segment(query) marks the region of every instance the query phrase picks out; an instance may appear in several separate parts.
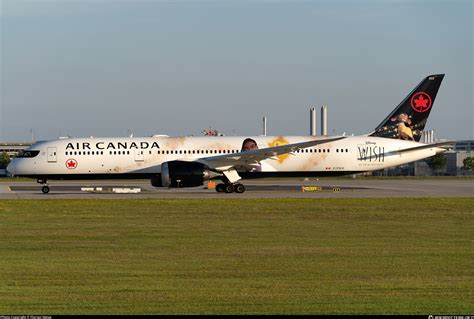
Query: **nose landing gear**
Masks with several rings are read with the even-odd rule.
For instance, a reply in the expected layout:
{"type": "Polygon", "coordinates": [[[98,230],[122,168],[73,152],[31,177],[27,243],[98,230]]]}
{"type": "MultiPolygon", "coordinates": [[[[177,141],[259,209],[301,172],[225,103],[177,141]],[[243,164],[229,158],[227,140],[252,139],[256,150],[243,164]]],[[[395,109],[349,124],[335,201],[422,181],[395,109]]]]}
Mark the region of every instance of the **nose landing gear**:
{"type": "Polygon", "coordinates": [[[45,194],[49,193],[50,189],[46,179],[39,179],[38,178],[37,183],[42,184],[43,184],[42,191],[45,194]]]}

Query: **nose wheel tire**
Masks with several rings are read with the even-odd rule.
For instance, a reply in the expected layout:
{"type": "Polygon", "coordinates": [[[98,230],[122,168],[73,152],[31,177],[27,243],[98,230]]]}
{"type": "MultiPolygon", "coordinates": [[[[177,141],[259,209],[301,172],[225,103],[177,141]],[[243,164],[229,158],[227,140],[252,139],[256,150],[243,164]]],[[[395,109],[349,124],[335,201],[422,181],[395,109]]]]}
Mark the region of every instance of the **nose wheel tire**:
{"type": "Polygon", "coordinates": [[[45,194],[49,193],[50,189],[49,186],[43,186],[42,188],[42,192],[45,194]]]}

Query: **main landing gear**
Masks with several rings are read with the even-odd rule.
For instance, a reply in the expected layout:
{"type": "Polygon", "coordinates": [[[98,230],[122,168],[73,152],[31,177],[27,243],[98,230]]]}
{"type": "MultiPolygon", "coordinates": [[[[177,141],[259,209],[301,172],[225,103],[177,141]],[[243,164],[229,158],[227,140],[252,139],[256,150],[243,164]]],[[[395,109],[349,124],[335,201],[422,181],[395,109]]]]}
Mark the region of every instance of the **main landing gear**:
{"type": "Polygon", "coordinates": [[[220,183],[216,185],[216,191],[220,193],[224,192],[227,193],[234,193],[232,192],[239,193],[244,193],[245,191],[245,186],[239,183],[234,184],[228,183],[220,183]]]}
{"type": "Polygon", "coordinates": [[[38,178],[37,183],[43,184],[42,191],[45,194],[49,193],[50,189],[46,179],[39,179],[38,178]]]}

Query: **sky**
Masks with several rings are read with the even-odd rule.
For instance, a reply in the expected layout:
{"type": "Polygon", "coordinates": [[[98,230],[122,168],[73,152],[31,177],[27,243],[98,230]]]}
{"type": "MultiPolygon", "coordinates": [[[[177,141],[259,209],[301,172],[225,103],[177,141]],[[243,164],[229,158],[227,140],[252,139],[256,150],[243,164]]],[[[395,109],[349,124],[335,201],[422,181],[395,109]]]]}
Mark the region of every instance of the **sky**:
{"type": "Polygon", "coordinates": [[[200,135],[203,128],[212,127],[227,135],[259,135],[262,131],[262,117],[267,116],[267,135],[309,135],[309,108],[328,105],[329,134],[365,134],[373,130],[426,75],[446,73],[428,121],[427,129],[435,129],[435,138],[458,139],[474,139],[473,68],[473,1],[450,0],[294,1],[238,1],[68,0],[0,0],[0,141],[23,141],[34,140],[54,139],[60,136],[86,137],[93,136],[148,136],[159,133],[174,136],[200,135]]]}

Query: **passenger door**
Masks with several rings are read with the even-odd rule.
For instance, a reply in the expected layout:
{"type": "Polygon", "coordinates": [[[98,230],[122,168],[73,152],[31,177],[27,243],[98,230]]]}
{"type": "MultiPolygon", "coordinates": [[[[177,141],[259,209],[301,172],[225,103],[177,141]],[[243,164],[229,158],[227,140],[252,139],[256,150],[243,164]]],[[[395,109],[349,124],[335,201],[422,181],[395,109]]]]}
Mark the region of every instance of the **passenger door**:
{"type": "Polygon", "coordinates": [[[47,162],[52,163],[58,162],[57,161],[57,151],[56,147],[48,147],[47,150],[47,162]]]}

